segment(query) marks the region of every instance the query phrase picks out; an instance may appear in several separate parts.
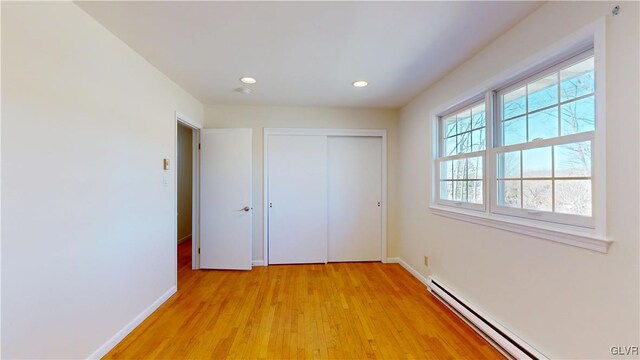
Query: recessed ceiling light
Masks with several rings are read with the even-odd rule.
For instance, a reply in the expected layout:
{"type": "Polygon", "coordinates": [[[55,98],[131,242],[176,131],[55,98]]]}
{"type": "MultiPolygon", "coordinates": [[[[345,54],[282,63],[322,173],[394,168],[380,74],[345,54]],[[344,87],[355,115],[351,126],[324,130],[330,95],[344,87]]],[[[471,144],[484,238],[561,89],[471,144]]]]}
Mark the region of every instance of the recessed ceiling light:
{"type": "Polygon", "coordinates": [[[240,81],[245,84],[254,84],[258,81],[255,78],[251,77],[244,77],[240,78],[240,81]]]}
{"type": "Polygon", "coordinates": [[[360,88],[361,87],[366,87],[368,84],[368,82],[363,80],[360,80],[353,82],[352,86],[360,88]]]}

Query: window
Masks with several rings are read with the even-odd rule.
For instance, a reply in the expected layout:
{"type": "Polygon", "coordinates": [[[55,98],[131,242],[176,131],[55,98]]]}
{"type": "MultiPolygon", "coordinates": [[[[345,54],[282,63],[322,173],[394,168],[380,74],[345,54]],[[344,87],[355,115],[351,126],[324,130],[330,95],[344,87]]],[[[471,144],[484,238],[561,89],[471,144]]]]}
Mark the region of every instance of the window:
{"type": "Polygon", "coordinates": [[[442,112],[436,118],[437,147],[434,154],[434,211],[440,214],[503,228],[520,226],[521,231],[553,240],[575,244],[583,241],[583,247],[606,251],[609,242],[603,237],[604,223],[595,221],[596,214],[604,217],[603,205],[602,188],[604,179],[600,179],[596,189],[594,179],[604,167],[603,145],[604,137],[597,132],[602,128],[597,117],[598,95],[597,78],[594,48],[580,51],[573,51],[571,55],[562,57],[554,56],[557,60],[528,73],[524,76],[504,77],[498,83],[486,87],[470,101],[442,112]],[[495,225],[503,222],[510,225],[495,225]]]}
{"type": "Polygon", "coordinates": [[[592,145],[595,133],[595,80],[593,51],[588,51],[497,92],[495,161],[496,187],[494,212],[579,226],[592,227],[592,145]]]}
{"type": "Polygon", "coordinates": [[[484,100],[442,117],[439,121],[442,135],[439,142],[442,156],[438,159],[439,166],[440,192],[439,200],[445,204],[450,204],[475,209],[484,209],[484,166],[486,143],[486,107],[484,100]]]}

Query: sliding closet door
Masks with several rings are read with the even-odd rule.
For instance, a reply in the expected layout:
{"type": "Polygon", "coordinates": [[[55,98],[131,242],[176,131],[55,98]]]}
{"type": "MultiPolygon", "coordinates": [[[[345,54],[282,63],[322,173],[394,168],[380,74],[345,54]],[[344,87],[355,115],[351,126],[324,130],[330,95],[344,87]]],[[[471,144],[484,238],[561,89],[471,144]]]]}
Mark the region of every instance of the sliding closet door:
{"type": "Polygon", "coordinates": [[[314,263],[327,263],[327,136],[301,136],[273,135],[268,137],[268,180],[269,264],[314,263]]]}
{"type": "Polygon", "coordinates": [[[382,139],[378,137],[328,137],[328,177],[329,199],[328,205],[329,227],[328,257],[330,262],[357,261],[381,261],[382,221],[382,139]]]}

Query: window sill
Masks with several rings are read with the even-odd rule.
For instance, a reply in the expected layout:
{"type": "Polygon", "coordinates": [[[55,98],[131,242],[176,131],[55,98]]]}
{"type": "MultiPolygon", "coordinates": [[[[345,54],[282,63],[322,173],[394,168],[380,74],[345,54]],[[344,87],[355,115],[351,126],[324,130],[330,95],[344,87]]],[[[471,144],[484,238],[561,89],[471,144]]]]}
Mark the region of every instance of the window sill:
{"type": "Polygon", "coordinates": [[[583,248],[603,253],[607,253],[610,245],[612,241],[604,237],[593,232],[593,230],[576,228],[560,225],[552,225],[545,223],[537,224],[535,220],[529,221],[514,218],[513,217],[470,210],[448,208],[438,205],[432,205],[430,208],[432,212],[437,215],[504,230],[552,241],[583,248]]]}

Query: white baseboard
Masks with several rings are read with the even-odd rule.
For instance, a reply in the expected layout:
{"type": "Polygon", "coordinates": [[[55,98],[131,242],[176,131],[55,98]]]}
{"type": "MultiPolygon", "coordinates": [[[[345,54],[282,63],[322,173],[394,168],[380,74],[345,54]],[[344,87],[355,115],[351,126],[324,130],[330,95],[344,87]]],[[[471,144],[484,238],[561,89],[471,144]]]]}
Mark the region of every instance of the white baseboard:
{"type": "Polygon", "coordinates": [[[139,325],[152,313],[161,305],[174,294],[176,293],[178,287],[173,286],[156,300],[147,308],[134,318],[131,322],[126,325],[105,343],[88,357],[88,359],[99,359],[103,357],[139,325]]]}
{"type": "Polygon", "coordinates": [[[180,239],[179,239],[177,243],[180,244],[190,238],[191,238],[192,235],[190,234],[186,236],[180,239]]]}
{"type": "Polygon", "coordinates": [[[256,266],[254,267],[261,266],[265,266],[263,260],[252,260],[252,266],[256,266]]]}
{"type": "Polygon", "coordinates": [[[403,268],[412,274],[412,275],[426,286],[429,286],[429,279],[410,266],[410,265],[400,258],[388,258],[387,261],[389,263],[396,263],[400,264],[403,268]]]}

